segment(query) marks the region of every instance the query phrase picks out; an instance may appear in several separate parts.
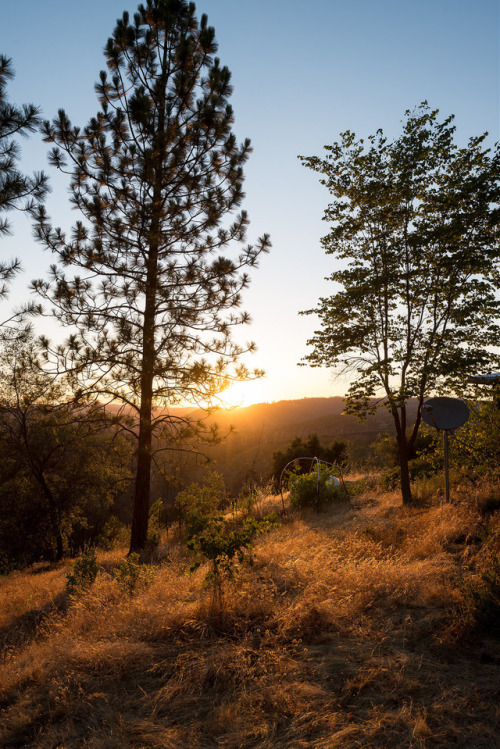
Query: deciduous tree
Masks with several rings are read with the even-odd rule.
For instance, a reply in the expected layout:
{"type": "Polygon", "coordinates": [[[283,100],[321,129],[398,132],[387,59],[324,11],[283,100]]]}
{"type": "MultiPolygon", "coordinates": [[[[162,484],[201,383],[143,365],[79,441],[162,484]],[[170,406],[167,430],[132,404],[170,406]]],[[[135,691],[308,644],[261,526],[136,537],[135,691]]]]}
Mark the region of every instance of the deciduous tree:
{"type": "Polygon", "coordinates": [[[44,556],[60,559],[70,547],[77,547],[83,538],[94,539],[107,521],[115,496],[128,478],[129,444],[118,434],[105,410],[96,406],[76,405],[61,381],[44,371],[39,349],[30,331],[15,332],[7,331],[2,334],[0,353],[0,447],[2,458],[0,469],[0,545],[10,561],[33,562],[44,556]]]}
{"type": "Polygon", "coordinates": [[[420,427],[422,405],[428,394],[440,386],[451,392],[466,375],[495,365],[499,358],[492,348],[500,341],[498,284],[500,224],[500,147],[486,148],[485,135],[471,138],[465,147],[456,146],[451,116],[440,122],[437,110],[431,111],[425,102],[413,112],[406,112],[401,135],[390,143],[381,130],[364,142],[347,130],[335,144],[325,147],[327,157],[300,157],[304,165],[321,174],[321,180],[334,198],[323,217],[332,227],[322,241],[325,251],[338,261],[330,278],[336,286],[332,296],[320,299],[318,307],[303,314],[318,314],[322,325],[308,343],[314,348],[303,361],[312,366],[327,366],[350,375],[352,381],[347,394],[347,411],[362,417],[377,406],[375,398],[381,394],[393,417],[398,444],[403,502],[411,502],[408,460],[420,427]],[[414,426],[408,423],[407,404],[410,397],[418,400],[418,411],[414,426]]]}

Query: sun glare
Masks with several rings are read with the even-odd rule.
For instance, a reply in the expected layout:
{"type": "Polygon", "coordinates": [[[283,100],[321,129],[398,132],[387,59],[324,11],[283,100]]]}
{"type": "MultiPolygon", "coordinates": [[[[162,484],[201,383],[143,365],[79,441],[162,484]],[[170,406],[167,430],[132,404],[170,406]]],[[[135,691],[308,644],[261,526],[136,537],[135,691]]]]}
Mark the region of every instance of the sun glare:
{"type": "Polygon", "coordinates": [[[266,392],[266,382],[261,379],[256,380],[237,382],[229,386],[221,395],[221,399],[223,407],[230,409],[237,407],[242,407],[269,401],[266,392]]]}

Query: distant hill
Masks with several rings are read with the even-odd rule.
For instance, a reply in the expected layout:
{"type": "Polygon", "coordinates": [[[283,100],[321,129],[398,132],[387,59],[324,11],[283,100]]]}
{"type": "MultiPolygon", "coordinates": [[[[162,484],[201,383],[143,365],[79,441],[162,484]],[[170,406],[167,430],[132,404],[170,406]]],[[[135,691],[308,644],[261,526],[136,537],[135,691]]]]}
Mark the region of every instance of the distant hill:
{"type": "MultiPolygon", "coordinates": [[[[348,442],[350,457],[356,461],[369,459],[371,453],[370,446],[379,434],[393,431],[392,416],[383,406],[364,422],[360,422],[354,417],[343,414],[345,403],[341,397],[312,398],[256,404],[227,411],[218,411],[210,417],[210,421],[217,423],[222,433],[228,433],[232,426],[235,431],[228,435],[223,443],[206,451],[213,462],[212,469],[218,470],[224,475],[228,489],[235,494],[246,481],[267,480],[271,471],[273,453],[284,448],[296,437],[305,438],[313,433],[317,433],[322,443],[328,444],[337,439],[348,442]]],[[[200,466],[190,464],[189,470],[181,471],[185,476],[189,475],[192,480],[200,480],[205,472],[200,466]]]]}
{"type": "MultiPolygon", "coordinates": [[[[369,460],[372,453],[370,446],[379,434],[393,431],[392,417],[385,407],[380,407],[374,416],[369,417],[363,422],[343,413],[345,403],[342,397],[308,398],[256,404],[231,410],[218,410],[208,417],[207,422],[217,424],[221,433],[227,435],[221,445],[200,448],[212,461],[208,468],[198,459],[189,454],[166,451],[163,455],[166,476],[175,476],[182,486],[194,481],[202,481],[208,470],[216,470],[223,474],[229,492],[235,496],[246,482],[265,481],[270,477],[273,453],[286,447],[296,437],[306,438],[316,432],[322,444],[328,444],[337,439],[347,442],[351,459],[356,462],[369,460]]],[[[162,481],[158,476],[153,482],[153,498],[161,496],[172,501],[178,491],[168,479],[162,481]]],[[[192,408],[173,408],[168,411],[175,416],[197,415],[204,416],[203,412],[192,408]]],[[[415,416],[417,402],[409,404],[410,420],[415,416]]],[[[118,410],[112,406],[109,410],[118,410]]]]}

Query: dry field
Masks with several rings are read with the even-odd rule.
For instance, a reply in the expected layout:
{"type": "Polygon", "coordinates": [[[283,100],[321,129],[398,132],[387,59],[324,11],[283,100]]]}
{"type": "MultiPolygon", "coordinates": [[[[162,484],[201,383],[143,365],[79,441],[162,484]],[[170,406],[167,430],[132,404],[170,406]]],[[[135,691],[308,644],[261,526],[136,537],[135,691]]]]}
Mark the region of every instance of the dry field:
{"type": "Polygon", "coordinates": [[[449,506],[430,501],[420,508],[402,509],[398,495],[367,492],[320,515],[286,518],[283,525],[257,540],[253,566],[241,569],[234,583],[227,583],[224,611],[211,612],[202,568],[190,575],[186,548],[172,539],[157,551],[158,568],[149,586],[125,596],[111,573],[123,557],[124,550],[99,554],[100,573],[90,591],[70,599],[64,589],[70,562],[54,567],[41,565],[0,579],[0,643],[3,653],[0,681],[0,746],[45,749],[169,749],[277,747],[330,749],[412,747],[500,747],[500,643],[480,633],[458,641],[450,611],[460,600],[460,580],[474,572],[486,529],[498,522],[498,514],[480,516],[466,497],[449,506]]]}

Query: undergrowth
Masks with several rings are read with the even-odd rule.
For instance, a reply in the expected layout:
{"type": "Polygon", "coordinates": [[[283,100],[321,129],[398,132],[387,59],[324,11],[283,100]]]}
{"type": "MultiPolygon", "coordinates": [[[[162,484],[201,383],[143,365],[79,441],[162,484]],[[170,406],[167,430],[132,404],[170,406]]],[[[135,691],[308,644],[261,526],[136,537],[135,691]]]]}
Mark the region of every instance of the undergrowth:
{"type": "MultiPolygon", "coordinates": [[[[487,623],[495,621],[498,590],[498,513],[479,513],[476,499],[464,494],[448,505],[436,501],[409,508],[400,507],[400,496],[367,485],[366,491],[317,515],[285,516],[281,525],[253,538],[252,566],[243,559],[234,582],[225,588],[223,617],[214,615],[210,591],[203,586],[211,564],[204,562],[190,575],[193,560],[183,540],[163,538],[155,552],[155,569],[147,565],[146,585],[140,582],[140,562],[119,549],[96,553],[98,572],[92,583],[66,599],[66,578],[82,567],[61,565],[15,573],[0,579],[0,628],[3,651],[0,684],[0,746],[77,749],[241,748],[312,747],[323,749],[455,746],[465,748],[496,746],[497,732],[500,651],[495,629],[487,623]],[[459,637],[456,622],[468,622],[469,637],[459,637]]],[[[281,497],[260,502],[267,512],[280,509],[281,497]]]]}
{"type": "Polygon", "coordinates": [[[458,640],[470,640],[483,634],[500,637],[500,525],[496,525],[486,536],[481,549],[477,554],[471,569],[464,572],[458,582],[459,598],[450,613],[450,634],[458,640]]]}

